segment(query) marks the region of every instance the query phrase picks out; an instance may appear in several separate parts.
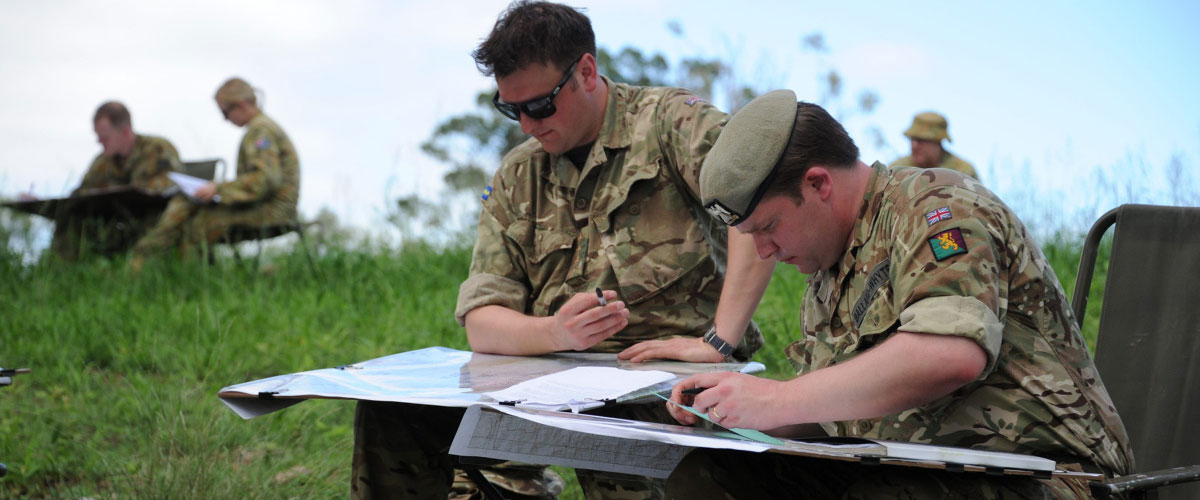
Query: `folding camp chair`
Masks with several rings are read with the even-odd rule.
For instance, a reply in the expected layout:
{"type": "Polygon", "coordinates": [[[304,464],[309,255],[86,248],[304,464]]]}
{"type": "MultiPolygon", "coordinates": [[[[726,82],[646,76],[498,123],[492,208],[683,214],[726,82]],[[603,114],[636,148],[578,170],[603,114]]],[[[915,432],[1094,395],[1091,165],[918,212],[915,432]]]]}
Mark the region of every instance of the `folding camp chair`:
{"type": "Polygon", "coordinates": [[[220,178],[224,178],[225,168],[225,164],[223,159],[208,159],[202,160],[183,162],[182,169],[182,173],[195,177],[211,181],[219,180],[216,174],[219,165],[221,174],[220,178]]]}
{"type": "Polygon", "coordinates": [[[1200,444],[1200,393],[1200,207],[1122,205],[1102,216],[1092,228],[1084,244],[1072,302],[1075,315],[1082,325],[1100,241],[1109,227],[1115,223],[1096,346],[1096,366],[1129,434],[1138,470],[1155,472],[1137,473],[1091,484],[1092,494],[1101,499],[1122,491],[1129,498],[1200,499],[1200,444]],[[1165,488],[1158,497],[1158,487],[1180,483],[1192,483],[1165,488]]]}
{"type": "MultiPolygon", "coordinates": [[[[250,226],[236,226],[230,229],[221,240],[221,243],[229,244],[233,250],[235,258],[240,264],[243,260],[237,248],[237,243],[245,241],[258,241],[267,240],[294,232],[298,235],[307,260],[314,275],[318,273],[306,241],[304,233],[304,223],[297,220],[286,223],[264,227],[250,226]]],[[[220,178],[224,178],[224,161],[221,159],[197,160],[183,163],[183,173],[196,177],[208,180],[216,180],[217,167],[220,166],[220,178]]],[[[255,255],[254,264],[257,269],[261,248],[255,255]]]]}
{"type": "Polygon", "coordinates": [[[245,241],[260,241],[260,247],[254,258],[254,265],[257,270],[261,248],[261,241],[285,235],[294,232],[298,235],[301,246],[314,276],[318,276],[319,274],[305,238],[304,230],[305,224],[297,220],[282,224],[258,227],[248,226],[234,226],[227,231],[219,242],[231,245],[236,260],[241,264],[242,260],[236,244],[245,241]]]}

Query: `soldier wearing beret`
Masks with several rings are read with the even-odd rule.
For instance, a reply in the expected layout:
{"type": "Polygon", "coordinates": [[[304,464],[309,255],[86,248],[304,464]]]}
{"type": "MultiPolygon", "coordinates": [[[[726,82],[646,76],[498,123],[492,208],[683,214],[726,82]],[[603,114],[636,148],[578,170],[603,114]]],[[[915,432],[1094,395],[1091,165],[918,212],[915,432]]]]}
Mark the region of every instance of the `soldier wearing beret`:
{"type": "MultiPolygon", "coordinates": [[[[692,405],[726,427],[759,429],[782,436],[810,435],[853,436],[1031,454],[1053,459],[1062,467],[1113,475],[1128,474],[1133,466],[1127,435],[1090,357],[1058,279],[1023,225],[1004,203],[974,179],[953,171],[868,165],[859,160],[857,147],[839,123],[817,105],[799,102],[791,91],[777,91],[758,97],[732,118],[706,159],[701,174],[702,201],[714,216],[753,238],[759,257],[789,263],[810,276],[802,305],[803,336],[785,348],[798,376],[783,382],[734,373],[701,374],[682,381],[673,389],[672,401],[692,405]],[[680,391],[695,387],[708,388],[692,398],[680,391]]],[[[1083,480],[1048,480],[887,466],[865,468],[850,463],[768,454],[704,451],[691,453],[670,478],[667,489],[676,498],[903,498],[1088,497],[1083,480]]],[[[698,418],[669,404],[668,409],[685,425],[698,418]]]]}
{"type": "Polygon", "coordinates": [[[281,127],[261,110],[253,87],[240,78],[231,78],[221,86],[215,96],[215,100],[225,119],[246,130],[239,148],[235,180],[219,183],[210,182],[196,192],[195,200],[179,195],[172,199],[155,228],[137,243],[133,268],[138,268],[143,257],[174,249],[186,256],[201,247],[218,242],[232,227],[258,227],[285,224],[296,220],[299,185],[299,159],[293,143],[281,127]]]}
{"type": "Polygon", "coordinates": [[[979,179],[973,166],[968,162],[946,150],[942,145],[942,141],[952,142],[948,132],[948,123],[945,117],[935,112],[924,112],[915,116],[912,124],[903,134],[910,139],[911,155],[900,158],[892,162],[891,167],[912,166],[923,168],[946,168],[957,171],[974,178],[979,179]]]}
{"type": "MultiPolygon", "coordinates": [[[[179,155],[175,147],[164,138],[134,133],[132,127],[131,114],[121,102],[110,101],[103,103],[96,111],[93,119],[94,131],[104,150],[92,162],[79,187],[72,192],[72,196],[84,194],[93,189],[130,186],[154,193],[159,193],[173,186],[166,173],[180,169],[179,155]]],[[[74,260],[83,252],[111,253],[125,251],[158,220],[161,210],[152,210],[129,219],[119,220],[59,215],[50,249],[63,260],[74,260]],[[86,250],[80,247],[85,243],[89,246],[86,250]]]]}
{"type": "MultiPolygon", "coordinates": [[[[482,197],[477,239],[467,280],[461,285],[455,314],[475,352],[531,356],[558,351],[611,352],[631,361],[664,358],[716,363],[730,357],[745,361],[762,343],[761,335],[750,319],[775,265],[755,259],[752,242],[711,219],[699,202],[699,166],[727,120],[727,115],[684,89],[621,85],[598,73],[594,35],[588,17],[567,6],[541,2],[518,2],[511,5],[473,56],[486,75],[494,75],[499,89],[492,101],[501,113],[518,122],[530,139],[508,153],[482,197]],[[722,290],[755,290],[729,297],[722,290]],[[595,294],[601,288],[606,306],[595,294]]],[[[421,492],[420,498],[444,497],[450,474],[446,461],[423,458],[408,442],[426,443],[434,454],[444,454],[462,411],[440,419],[438,432],[418,432],[416,415],[448,412],[360,401],[356,415],[356,447],[353,483],[355,497],[382,496],[402,489],[421,492]],[[435,434],[445,437],[443,443],[427,437],[435,434]]],[[[649,495],[644,479],[597,479],[581,471],[577,476],[588,495],[631,498],[649,495]]],[[[671,422],[662,405],[652,404],[620,409],[627,417],[671,422]]],[[[529,487],[516,493],[543,495],[549,489],[529,487]]]]}

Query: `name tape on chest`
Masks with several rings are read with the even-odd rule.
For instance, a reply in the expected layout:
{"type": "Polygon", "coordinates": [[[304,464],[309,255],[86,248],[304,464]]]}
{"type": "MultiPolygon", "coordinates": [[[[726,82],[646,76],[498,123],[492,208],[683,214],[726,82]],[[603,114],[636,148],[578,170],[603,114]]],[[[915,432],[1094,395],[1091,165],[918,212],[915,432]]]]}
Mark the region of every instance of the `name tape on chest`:
{"type": "Polygon", "coordinates": [[[862,294],[855,303],[851,315],[856,327],[860,327],[869,307],[880,287],[890,281],[890,257],[879,263],[872,269],[865,282],[865,288],[862,294]]]}

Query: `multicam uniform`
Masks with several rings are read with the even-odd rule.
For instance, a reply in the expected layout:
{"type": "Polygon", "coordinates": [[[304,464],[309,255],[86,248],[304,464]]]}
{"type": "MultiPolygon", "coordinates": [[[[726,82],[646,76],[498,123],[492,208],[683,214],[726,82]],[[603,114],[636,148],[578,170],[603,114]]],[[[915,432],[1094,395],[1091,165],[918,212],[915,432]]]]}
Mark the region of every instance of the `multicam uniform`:
{"type": "Polygon", "coordinates": [[[248,122],[239,150],[236,180],[218,184],[216,193],[221,199],[214,204],[199,205],[180,195],[172,199],[156,227],[139,242],[135,250],[142,255],[159,252],[178,246],[186,254],[197,247],[217,242],[231,227],[262,227],[288,223],[295,220],[299,186],[299,161],[295,148],[286,134],[272,119],[261,113],[248,122]]]}
{"type": "MultiPolygon", "coordinates": [[[[180,162],[177,150],[170,142],[163,138],[137,134],[129,156],[123,157],[111,157],[99,155],[95,158],[77,189],[72,192],[73,196],[90,189],[130,186],[156,193],[161,192],[172,186],[166,173],[180,170],[180,162]]],[[[133,219],[119,221],[77,217],[72,214],[62,214],[56,220],[56,226],[51,248],[58,256],[69,260],[78,255],[81,238],[93,246],[93,250],[103,253],[123,251],[157,221],[161,210],[151,210],[133,219]]]]}
{"type": "Polygon", "coordinates": [[[99,154],[91,165],[79,187],[73,192],[77,194],[80,190],[128,185],[152,192],[162,192],[173,185],[167,176],[168,171],[178,171],[180,167],[179,155],[175,147],[164,138],[138,134],[135,138],[133,147],[128,157],[109,157],[99,154]]]}
{"type": "MultiPolygon", "coordinates": [[[[484,196],[469,278],[461,286],[455,316],[461,325],[467,312],[483,305],[499,305],[533,316],[551,316],[574,294],[599,288],[616,290],[630,311],[627,328],[588,350],[595,352],[616,352],[643,340],[702,335],[712,323],[722,285],[727,229],[707,215],[697,199],[700,164],[726,122],[727,115],[682,89],[639,87],[613,83],[606,78],[609,94],[604,119],[596,141],[581,169],[564,156],[547,154],[533,138],[509,153],[484,196]]],[[[395,425],[415,426],[414,421],[388,405],[360,403],[356,423],[356,448],[353,483],[355,496],[370,497],[369,489],[400,488],[408,479],[399,477],[372,477],[367,460],[398,463],[399,451],[384,449],[372,443],[396,441],[379,435],[395,425]],[[394,415],[383,426],[385,411],[394,415]]],[[[745,360],[763,344],[760,331],[751,323],[734,357],[745,360]]],[[[413,471],[412,476],[432,476],[441,472],[413,471]]],[[[672,421],[664,410],[658,417],[672,421]]],[[[586,490],[588,480],[580,474],[586,490]]]]}
{"type": "MultiPolygon", "coordinates": [[[[972,164],[948,151],[943,151],[942,160],[936,168],[945,168],[957,171],[967,175],[978,180],[978,176],[972,164]]],[[[891,168],[910,166],[915,166],[913,158],[909,155],[898,159],[889,164],[891,168]]]]}
{"type": "MultiPolygon", "coordinates": [[[[802,313],[804,337],[788,346],[785,352],[800,376],[851,359],[899,331],[966,337],[975,341],[987,352],[988,364],[978,379],[939,399],[914,409],[879,418],[821,424],[828,434],[1032,454],[1081,465],[1083,469],[1110,475],[1130,473],[1134,464],[1126,432],[1097,373],[1057,277],[1020,222],[998,198],[973,179],[946,171],[903,168],[890,171],[880,162],[873,166],[862,210],[840,264],[810,276],[802,313]]],[[[989,498],[1033,494],[1048,486],[1057,497],[1088,497],[1083,482],[1013,480],[892,467],[882,475],[877,467],[847,481],[840,490],[884,499],[918,492],[968,492],[967,498],[989,498]]],[[[753,466],[776,475],[783,469],[824,466],[817,461],[797,461],[793,464],[758,464],[753,466]]],[[[802,482],[800,474],[788,480],[802,482]]],[[[852,467],[840,474],[855,474],[852,467]]]]}

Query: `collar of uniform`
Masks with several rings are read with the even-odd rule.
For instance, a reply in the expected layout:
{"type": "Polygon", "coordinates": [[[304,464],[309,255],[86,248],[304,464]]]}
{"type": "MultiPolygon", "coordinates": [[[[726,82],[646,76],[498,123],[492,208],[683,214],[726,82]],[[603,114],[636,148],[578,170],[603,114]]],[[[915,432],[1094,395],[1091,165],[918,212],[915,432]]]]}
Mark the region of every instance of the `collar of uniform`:
{"type": "Polygon", "coordinates": [[[830,280],[830,271],[824,269],[816,272],[809,276],[808,288],[814,291],[818,298],[819,304],[828,304],[834,284],[830,280]]]}
{"type": "Polygon", "coordinates": [[[892,179],[887,166],[880,162],[875,162],[871,167],[871,172],[863,198],[863,202],[855,222],[853,237],[848,245],[838,268],[837,280],[840,280],[849,274],[849,270],[857,263],[857,251],[871,236],[875,226],[874,221],[878,214],[882,201],[885,188],[892,179]]]}
{"type": "Polygon", "coordinates": [[[147,136],[140,134],[135,134],[134,144],[131,150],[130,156],[134,156],[137,152],[149,145],[150,140],[147,136]]]}
{"type": "Polygon", "coordinates": [[[848,249],[857,248],[863,245],[871,236],[875,225],[873,221],[877,215],[882,202],[885,188],[891,182],[892,178],[886,165],[880,162],[875,162],[871,167],[872,171],[867,184],[867,188],[863,198],[863,203],[857,216],[854,234],[848,249]]]}
{"type": "Polygon", "coordinates": [[[632,139],[629,125],[626,120],[631,90],[630,86],[626,84],[615,83],[607,77],[600,75],[608,89],[608,95],[604,118],[595,143],[608,148],[617,149],[629,147],[632,143],[632,139]]]}
{"type": "Polygon", "coordinates": [[[256,125],[265,121],[269,121],[269,118],[261,111],[251,119],[247,124],[247,128],[256,125]]]}
{"type": "Polygon", "coordinates": [[[577,167],[564,155],[549,155],[549,161],[544,164],[543,177],[555,183],[575,188],[584,176],[588,175],[593,168],[607,161],[608,157],[606,148],[617,149],[627,147],[631,144],[629,128],[625,122],[625,117],[630,89],[628,85],[615,83],[605,76],[599,75],[609,90],[601,127],[591,149],[582,167],[577,167]]]}
{"type": "Polygon", "coordinates": [[[119,170],[123,170],[127,164],[130,164],[129,159],[140,155],[144,149],[148,146],[149,142],[148,137],[140,134],[135,134],[135,138],[132,148],[131,146],[130,153],[126,156],[115,156],[111,158],[113,162],[118,168],[119,170]]]}
{"type": "Polygon", "coordinates": [[[627,118],[627,113],[629,106],[630,86],[625,84],[618,84],[604,76],[600,75],[608,89],[608,93],[604,116],[594,144],[582,168],[578,169],[580,175],[578,179],[585,177],[596,167],[608,161],[609,157],[608,153],[609,149],[619,149],[628,148],[632,143],[631,133],[627,118]]]}

